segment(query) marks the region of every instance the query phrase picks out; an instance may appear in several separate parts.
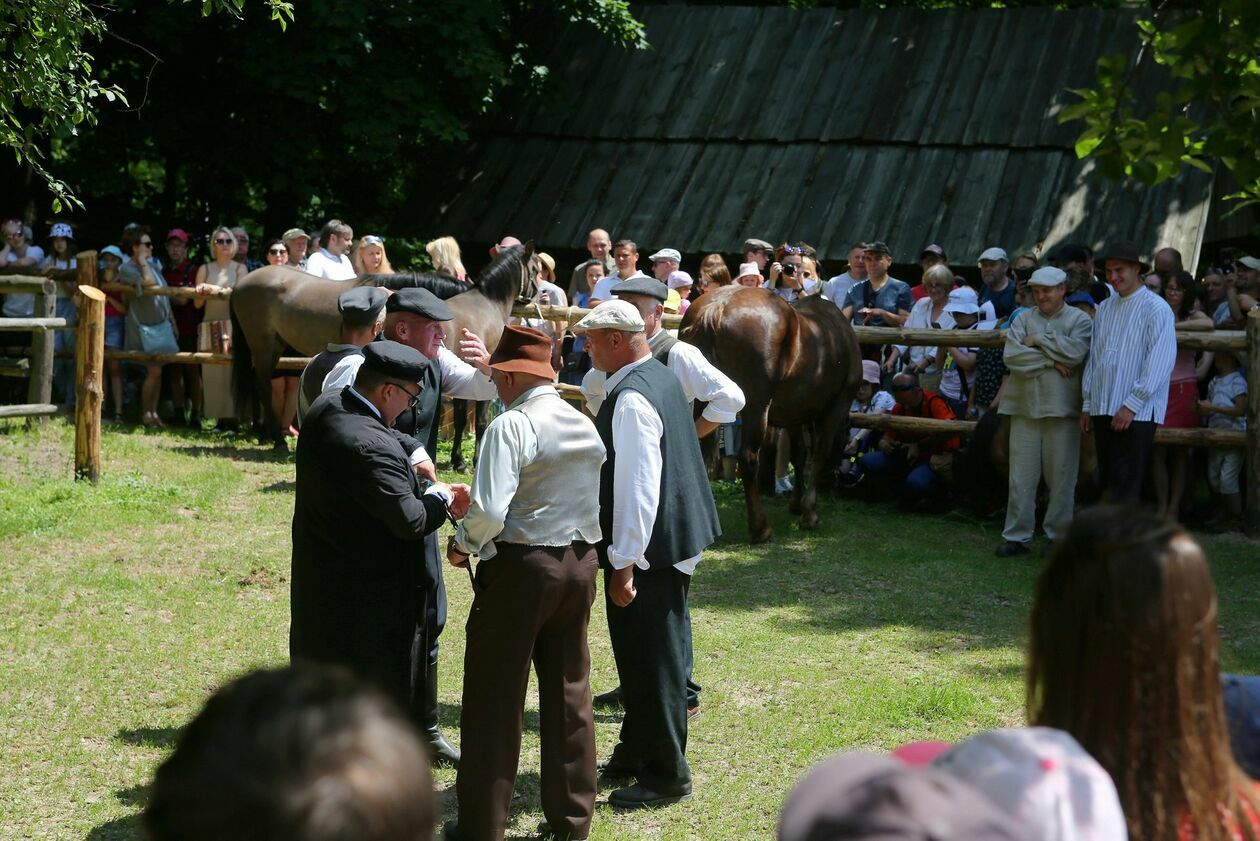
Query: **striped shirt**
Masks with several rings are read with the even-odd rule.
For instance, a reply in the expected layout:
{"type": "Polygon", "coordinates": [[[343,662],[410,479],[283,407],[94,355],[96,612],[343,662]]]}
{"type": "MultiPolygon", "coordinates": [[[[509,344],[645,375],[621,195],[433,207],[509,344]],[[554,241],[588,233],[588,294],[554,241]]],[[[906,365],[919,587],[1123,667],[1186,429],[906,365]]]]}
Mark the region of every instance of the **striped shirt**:
{"type": "Polygon", "coordinates": [[[1083,399],[1082,411],[1097,416],[1113,416],[1123,407],[1129,408],[1137,421],[1164,423],[1171,375],[1177,351],[1174,316],[1168,303],[1144,286],[1126,297],[1111,295],[1098,306],[1088,358],[1082,381],[1083,399]]]}

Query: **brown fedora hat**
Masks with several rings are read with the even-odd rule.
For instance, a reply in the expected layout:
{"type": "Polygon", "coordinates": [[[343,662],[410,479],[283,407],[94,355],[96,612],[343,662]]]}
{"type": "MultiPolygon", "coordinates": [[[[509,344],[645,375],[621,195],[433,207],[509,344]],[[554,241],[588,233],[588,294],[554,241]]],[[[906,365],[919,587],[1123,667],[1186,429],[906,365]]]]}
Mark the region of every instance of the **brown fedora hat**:
{"type": "Polygon", "coordinates": [[[534,329],[508,325],[504,330],[497,346],[490,359],[489,366],[504,372],[528,374],[553,380],[556,375],[550,361],[552,353],[552,340],[546,334],[534,329]]]}
{"type": "Polygon", "coordinates": [[[1138,264],[1140,273],[1146,273],[1149,268],[1148,264],[1142,260],[1137,244],[1131,241],[1120,241],[1111,243],[1106,249],[1100,260],[1104,268],[1108,260],[1123,261],[1138,264]]]}

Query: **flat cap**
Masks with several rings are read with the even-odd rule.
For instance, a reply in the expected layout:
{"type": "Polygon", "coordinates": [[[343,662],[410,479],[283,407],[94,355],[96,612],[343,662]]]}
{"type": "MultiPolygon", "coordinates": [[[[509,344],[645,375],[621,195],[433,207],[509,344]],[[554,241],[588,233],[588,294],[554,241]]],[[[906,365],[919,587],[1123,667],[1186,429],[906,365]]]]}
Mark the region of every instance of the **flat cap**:
{"type": "Polygon", "coordinates": [[[611,290],[614,295],[632,294],[647,296],[663,302],[668,298],[668,287],[656,279],[644,276],[640,276],[618,282],[612,286],[611,290]]]}
{"type": "Polygon", "coordinates": [[[598,329],[613,329],[631,332],[640,332],[645,330],[645,325],[637,308],[625,301],[618,299],[613,299],[601,303],[588,313],[571,328],[576,332],[582,332],[598,329]]]}
{"type": "Polygon", "coordinates": [[[372,325],[383,309],[389,296],[385,289],[369,286],[359,286],[343,292],[338,298],[338,309],[344,323],[357,326],[372,325]]]}
{"type": "Polygon", "coordinates": [[[436,321],[447,321],[453,319],[453,314],[448,305],[427,289],[419,287],[411,287],[397,290],[389,299],[386,305],[387,312],[406,312],[436,321]]]}
{"type": "Polygon", "coordinates": [[[406,345],[391,340],[383,340],[369,343],[363,348],[364,358],[363,368],[378,373],[407,382],[419,382],[429,361],[418,351],[406,345]]]}
{"type": "Polygon", "coordinates": [[[285,231],[281,239],[285,242],[300,238],[310,239],[309,235],[304,230],[295,227],[285,231]]]}
{"type": "Polygon", "coordinates": [[[774,250],[772,245],[768,242],[764,240],[756,238],[748,238],[743,244],[742,251],[747,252],[754,251],[771,252],[774,250]]]}
{"type": "Polygon", "coordinates": [[[1260,259],[1250,256],[1243,256],[1238,259],[1237,262],[1242,265],[1251,270],[1260,270],[1260,259]]]}
{"type": "Polygon", "coordinates": [[[863,244],[863,250],[868,252],[883,253],[891,256],[891,251],[889,247],[884,241],[874,240],[863,244]]]}
{"type": "Polygon", "coordinates": [[[982,252],[978,257],[976,261],[1008,261],[1008,255],[1006,251],[999,247],[990,247],[982,252]]]}
{"type": "Polygon", "coordinates": [[[1048,266],[1042,267],[1033,272],[1029,279],[1028,284],[1032,286],[1053,287],[1066,283],[1067,277],[1066,273],[1062,270],[1055,267],[1048,266]]]}
{"type": "Polygon", "coordinates": [[[649,256],[649,260],[654,263],[659,260],[669,260],[677,263],[681,263],[681,256],[680,252],[672,248],[663,248],[649,256]]]}

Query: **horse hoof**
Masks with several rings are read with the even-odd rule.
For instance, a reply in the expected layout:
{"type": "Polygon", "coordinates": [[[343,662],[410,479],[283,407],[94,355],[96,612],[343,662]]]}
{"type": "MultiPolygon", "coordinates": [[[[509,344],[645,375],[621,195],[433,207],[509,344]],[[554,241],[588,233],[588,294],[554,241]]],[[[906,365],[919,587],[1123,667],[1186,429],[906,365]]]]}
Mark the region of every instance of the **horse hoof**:
{"type": "Polygon", "coordinates": [[[758,545],[769,541],[774,537],[773,529],[768,527],[753,535],[751,535],[749,541],[750,545],[758,545]]]}
{"type": "Polygon", "coordinates": [[[803,516],[801,518],[798,522],[799,528],[806,530],[812,530],[818,527],[819,521],[818,515],[812,515],[807,517],[803,516]]]}
{"type": "Polygon", "coordinates": [[[451,466],[451,470],[455,472],[461,472],[459,473],[467,472],[467,465],[465,461],[461,460],[457,461],[452,461],[451,466]]]}

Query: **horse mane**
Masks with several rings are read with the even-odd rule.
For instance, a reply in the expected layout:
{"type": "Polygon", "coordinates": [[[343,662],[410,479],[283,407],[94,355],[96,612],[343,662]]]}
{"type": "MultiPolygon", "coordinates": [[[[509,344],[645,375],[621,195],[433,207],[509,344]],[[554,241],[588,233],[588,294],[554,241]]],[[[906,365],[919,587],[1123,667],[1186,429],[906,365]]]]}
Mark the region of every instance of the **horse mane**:
{"type": "Polygon", "coordinates": [[[525,253],[526,249],[524,245],[513,245],[500,250],[494,260],[477,275],[473,283],[488,299],[502,301],[515,299],[518,294],[520,264],[528,258],[525,253]]]}
{"type": "Polygon", "coordinates": [[[470,291],[474,286],[445,275],[430,272],[422,273],[407,272],[403,273],[373,275],[368,277],[378,286],[395,291],[400,289],[417,287],[426,289],[441,299],[448,299],[464,292],[470,291]]]}

